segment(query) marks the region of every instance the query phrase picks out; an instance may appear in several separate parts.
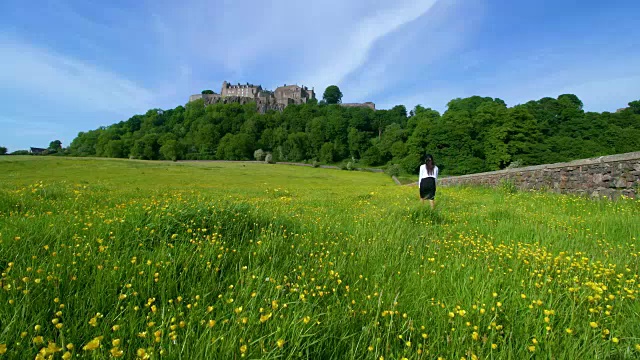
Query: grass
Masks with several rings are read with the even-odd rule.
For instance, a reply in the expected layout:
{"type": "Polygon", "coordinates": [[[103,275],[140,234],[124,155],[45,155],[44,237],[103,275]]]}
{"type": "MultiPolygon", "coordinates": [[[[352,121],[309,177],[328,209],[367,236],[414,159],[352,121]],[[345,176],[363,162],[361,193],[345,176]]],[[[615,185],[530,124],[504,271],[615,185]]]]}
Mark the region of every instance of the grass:
{"type": "Polygon", "coordinates": [[[418,201],[417,187],[396,186],[387,175],[280,165],[228,163],[183,163],[71,158],[0,157],[0,358],[54,358],[208,358],[411,359],[636,358],[640,356],[639,254],[640,202],[628,198],[613,202],[552,194],[467,187],[438,187],[436,212],[418,201]]]}

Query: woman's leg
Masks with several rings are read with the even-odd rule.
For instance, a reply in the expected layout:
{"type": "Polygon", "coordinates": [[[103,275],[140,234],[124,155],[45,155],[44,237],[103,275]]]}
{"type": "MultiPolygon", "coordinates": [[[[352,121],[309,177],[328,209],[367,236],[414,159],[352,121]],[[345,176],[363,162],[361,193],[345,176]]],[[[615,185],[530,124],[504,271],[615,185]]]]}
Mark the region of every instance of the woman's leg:
{"type": "Polygon", "coordinates": [[[431,199],[433,200],[429,200],[430,202],[430,203],[432,210],[435,209],[435,200],[431,199]]]}

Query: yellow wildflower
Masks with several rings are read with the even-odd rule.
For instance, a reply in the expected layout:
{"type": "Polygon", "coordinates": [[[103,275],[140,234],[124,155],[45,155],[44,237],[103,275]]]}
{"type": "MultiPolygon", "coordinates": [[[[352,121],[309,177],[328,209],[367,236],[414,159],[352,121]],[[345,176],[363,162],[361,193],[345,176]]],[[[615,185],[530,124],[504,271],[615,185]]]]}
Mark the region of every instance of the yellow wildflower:
{"type": "Polygon", "coordinates": [[[267,313],[269,314],[261,315],[260,318],[260,322],[263,323],[270,319],[272,317],[272,313],[267,313]]]}
{"type": "Polygon", "coordinates": [[[123,356],[124,352],[120,349],[117,347],[115,347],[110,350],[111,357],[112,356],[117,358],[123,356]]]}
{"type": "Polygon", "coordinates": [[[88,351],[92,351],[98,349],[100,346],[100,341],[102,340],[103,336],[98,336],[100,337],[97,337],[88,342],[83,348],[83,350],[88,351]]]}

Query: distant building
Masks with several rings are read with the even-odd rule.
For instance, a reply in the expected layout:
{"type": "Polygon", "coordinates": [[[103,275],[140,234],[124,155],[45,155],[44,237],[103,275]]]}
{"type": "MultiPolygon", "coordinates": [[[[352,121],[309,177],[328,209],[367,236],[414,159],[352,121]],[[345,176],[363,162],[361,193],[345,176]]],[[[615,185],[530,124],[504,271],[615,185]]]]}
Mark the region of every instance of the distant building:
{"type": "Polygon", "coordinates": [[[300,104],[308,102],[311,99],[315,99],[315,93],[313,87],[311,90],[304,86],[292,85],[288,85],[284,84],[286,85],[276,88],[274,94],[276,101],[280,104],[287,105],[291,103],[296,104],[300,104]]]}
{"type": "Polygon", "coordinates": [[[262,87],[247,83],[243,85],[239,84],[235,85],[230,84],[224,81],[222,85],[222,89],[221,90],[220,95],[224,97],[234,96],[241,97],[246,97],[255,98],[262,89],[262,87]]]}
{"type": "Polygon", "coordinates": [[[30,151],[29,152],[36,155],[41,154],[47,150],[48,149],[40,148],[30,147],[30,151]]]}
{"type": "MultiPolygon", "coordinates": [[[[220,94],[195,94],[190,96],[189,103],[203,98],[205,105],[224,103],[233,103],[246,104],[251,102],[255,102],[259,112],[263,113],[269,110],[277,110],[281,111],[289,105],[296,104],[303,104],[313,99],[317,99],[313,86],[311,89],[302,85],[284,85],[276,88],[274,92],[265,89],[260,85],[256,85],[247,83],[243,84],[233,84],[223,81],[220,94]]],[[[371,102],[357,103],[340,104],[345,107],[365,107],[375,110],[375,104],[371,102]]]]}

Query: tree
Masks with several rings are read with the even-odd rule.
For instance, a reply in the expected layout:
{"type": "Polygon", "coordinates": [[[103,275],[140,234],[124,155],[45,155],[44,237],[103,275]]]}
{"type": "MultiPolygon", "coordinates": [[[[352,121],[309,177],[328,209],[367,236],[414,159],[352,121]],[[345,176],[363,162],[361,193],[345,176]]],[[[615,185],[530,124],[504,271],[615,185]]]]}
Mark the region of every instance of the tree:
{"type": "Polygon", "coordinates": [[[62,149],[61,142],[60,140],[53,140],[49,145],[48,150],[52,151],[56,151],[56,152],[62,149]]]}
{"type": "Polygon", "coordinates": [[[636,101],[629,102],[628,104],[630,111],[634,114],[640,114],[640,100],[636,100],[636,101]]]}
{"type": "Polygon", "coordinates": [[[154,160],[158,158],[159,151],[160,145],[158,142],[158,135],[151,133],[144,135],[141,139],[136,140],[131,151],[131,155],[135,158],[139,159],[154,160]]]}
{"type": "Polygon", "coordinates": [[[285,148],[288,150],[286,155],[290,160],[295,161],[299,161],[304,160],[308,158],[309,148],[309,144],[308,135],[303,132],[297,132],[289,135],[287,140],[285,143],[285,148]]]}
{"type": "Polygon", "coordinates": [[[254,152],[253,147],[254,143],[249,135],[242,133],[235,135],[228,133],[220,141],[217,151],[217,158],[224,160],[250,160],[254,152]]]}
{"type": "Polygon", "coordinates": [[[205,94],[213,94],[215,93],[211,90],[204,90],[200,93],[205,94]]]}
{"type": "Polygon", "coordinates": [[[340,104],[342,101],[343,94],[342,93],[337,85],[329,85],[325,90],[323,94],[323,100],[328,104],[340,104]]]}
{"type": "Polygon", "coordinates": [[[335,157],[334,144],[330,143],[327,142],[322,145],[319,152],[319,159],[321,162],[328,163],[333,163],[335,159],[335,157]]]}
{"type": "Polygon", "coordinates": [[[181,156],[181,150],[180,143],[173,139],[165,140],[163,144],[160,148],[160,152],[164,158],[168,160],[177,161],[181,156]]]}
{"type": "Polygon", "coordinates": [[[103,155],[107,157],[114,158],[123,158],[127,155],[124,150],[124,144],[122,140],[110,140],[105,147],[103,155]]]}
{"type": "Polygon", "coordinates": [[[6,155],[8,150],[7,149],[6,147],[2,146],[0,146],[0,155],[6,155]]]}

